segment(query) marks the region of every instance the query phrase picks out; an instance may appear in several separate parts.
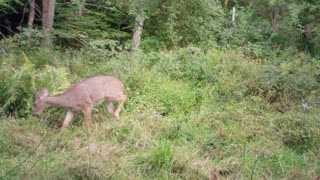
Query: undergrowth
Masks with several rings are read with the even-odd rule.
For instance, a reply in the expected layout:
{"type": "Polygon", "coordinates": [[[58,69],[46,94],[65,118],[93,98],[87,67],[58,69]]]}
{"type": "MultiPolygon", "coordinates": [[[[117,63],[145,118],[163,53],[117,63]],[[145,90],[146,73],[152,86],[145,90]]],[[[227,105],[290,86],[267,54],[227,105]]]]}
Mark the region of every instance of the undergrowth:
{"type": "Polygon", "coordinates": [[[0,179],[207,179],[214,175],[224,179],[316,179],[320,174],[319,148],[320,132],[319,113],[320,65],[318,60],[300,54],[291,56],[280,55],[273,59],[251,59],[238,52],[226,50],[211,50],[205,51],[192,47],[169,52],[147,53],[138,52],[132,53],[120,52],[115,56],[106,59],[89,50],[67,50],[63,52],[41,50],[26,52],[11,52],[1,57],[0,72],[0,102],[1,106],[0,135],[0,179]],[[125,83],[128,99],[118,121],[112,119],[101,105],[94,106],[92,127],[87,131],[82,129],[83,115],[77,114],[68,131],[62,132],[58,129],[65,115],[65,110],[58,108],[47,109],[39,119],[32,116],[34,94],[37,89],[46,87],[50,89],[51,95],[62,92],[73,83],[87,77],[101,74],[117,76],[125,83]]]}

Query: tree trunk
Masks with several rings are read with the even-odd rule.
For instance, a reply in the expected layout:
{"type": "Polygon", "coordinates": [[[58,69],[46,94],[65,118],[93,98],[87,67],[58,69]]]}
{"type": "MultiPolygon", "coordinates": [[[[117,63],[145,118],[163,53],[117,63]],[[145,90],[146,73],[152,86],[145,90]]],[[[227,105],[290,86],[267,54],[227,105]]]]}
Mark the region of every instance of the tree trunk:
{"type": "Polygon", "coordinates": [[[236,9],[234,5],[232,13],[232,23],[235,24],[235,23],[236,9]]]}
{"type": "Polygon", "coordinates": [[[275,6],[272,13],[272,18],[271,25],[274,31],[278,31],[279,30],[278,26],[278,22],[280,21],[281,10],[282,11],[281,7],[277,6],[275,6]]]}
{"type": "Polygon", "coordinates": [[[224,0],[224,5],[227,6],[229,1],[230,0],[224,0]]]}
{"type": "Polygon", "coordinates": [[[143,28],[143,24],[144,22],[141,18],[137,17],[136,18],[136,23],[134,32],[133,36],[133,40],[134,48],[137,49],[139,48],[140,44],[141,36],[143,28]]]}
{"type": "Polygon", "coordinates": [[[56,0],[43,0],[42,3],[42,26],[44,34],[45,44],[47,45],[51,45],[50,30],[52,29],[54,21],[55,5],[56,0]]]}
{"type": "Polygon", "coordinates": [[[310,24],[306,24],[304,27],[304,32],[306,39],[312,39],[313,37],[313,32],[312,32],[314,27],[314,23],[308,23],[310,24]]]}
{"type": "Polygon", "coordinates": [[[135,25],[133,37],[133,43],[134,49],[138,49],[140,45],[141,36],[143,28],[144,20],[142,16],[143,11],[144,7],[144,5],[145,4],[141,3],[138,8],[137,13],[135,20],[136,24],[135,25]]]}
{"type": "Polygon", "coordinates": [[[30,10],[28,20],[28,27],[31,28],[33,27],[33,24],[35,16],[35,0],[29,0],[30,10]]]}
{"type": "MultiPolygon", "coordinates": [[[[314,22],[310,22],[310,23],[304,25],[304,34],[306,39],[309,40],[313,38],[313,30],[315,26],[314,22]]],[[[313,15],[309,15],[308,18],[309,19],[311,20],[317,18],[313,15]]]]}

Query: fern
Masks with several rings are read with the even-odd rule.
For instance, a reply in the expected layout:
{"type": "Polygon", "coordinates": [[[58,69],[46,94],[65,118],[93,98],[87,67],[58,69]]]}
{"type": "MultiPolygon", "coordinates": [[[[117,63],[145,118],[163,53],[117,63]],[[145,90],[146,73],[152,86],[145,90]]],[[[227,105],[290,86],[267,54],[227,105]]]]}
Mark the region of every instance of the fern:
{"type": "Polygon", "coordinates": [[[58,93],[64,91],[70,84],[68,78],[68,73],[66,68],[58,68],[51,66],[47,65],[42,69],[37,69],[36,67],[23,51],[20,56],[20,60],[23,63],[17,68],[15,63],[8,63],[13,59],[18,57],[5,58],[0,67],[0,86],[3,88],[0,88],[0,105],[4,111],[7,115],[16,114],[19,116],[25,116],[30,113],[33,106],[33,102],[34,96],[35,91],[40,88],[47,87],[54,93],[58,93]]]}

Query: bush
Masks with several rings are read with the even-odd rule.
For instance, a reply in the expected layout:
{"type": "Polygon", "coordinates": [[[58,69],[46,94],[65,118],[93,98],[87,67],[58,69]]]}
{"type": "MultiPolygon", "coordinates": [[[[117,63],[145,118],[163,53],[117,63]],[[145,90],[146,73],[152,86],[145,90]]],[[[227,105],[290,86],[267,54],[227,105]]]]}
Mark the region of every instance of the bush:
{"type": "Polygon", "coordinates": [[[320,148],[319,143],[320,137],[320,133],[318,130],[320,127],[318,121],[318,112],[307,113],[289,112],[286,114],[277,116],[272,119],[276,126],[276,130],[282,139],[285,145],[291,148],[299,153],[303,153],[312,150],[312,151],[316,150],[320,148]]]}
{"type": "Polygon", "coordinates": [[[12,114],[16,114],[20,117],[24,117],[31,113],[31,111],[33,104],[34,95],[37,89],[47,87],[54,93],[60,92],[66,89],[70,84],[67,78],[68,74],[64,68],[55,68],[51,66],[47,65],[42,69],[36,69],[35,66],[23,52],[21,56],[17,56],[7,57],[2,63],[0,69],[0,85],[2,88],[0,89],[1,95],[1,99],[0,103],[2,107],[7,115],[12,114]],[[17,64],[11,62],[10,60],[15,59],[13,58],[18,58],[17,64]],[[15,68],[16,64],[21,66],[19,68],[15,68]]]}
{"type": "Polygon", "coordinates": [[[162,53],[150,53],[146,60],[146,65],[153,69],[154,71],[165,74],[174,80],[182,80],[187,81],[194,84],[201,83],[206,80],[205,77],[204,67],[208,61],[207,57],[201,49],[195,48],[189,47],[191,48],[185,48],[180,50],[176,52],[162,53]]]}
{"type": "Polygon", "coordinates": [[[289,96],[291,100],[297,101],[301,102],[304,99],[313,94],[318,92],[320,87],[320,83],[317,71],[316,61],[311,59],[306,62],[302,59],[294,57],[295,59],[274,64],[268,64],[264,65],[260,77],[261,79],[258,85],[264,91],[263,93],[270,97],[267,98],[279,99],[282,97],[289,96]]]}
{"type": "Polygon", "coordinates": [[[138,91],[139,96],[136,100],[137,102],[145,104],[145,108],[153,108],[162,115],[180,115],[185,114],[191,111],[196,104],[196,98],[195,93],[191,87],[186,84],[182,82],[176,81],[172,81],[169,79],[163,78],[165,79],[157,79],[146,83],[145,86],[138,91]]]}

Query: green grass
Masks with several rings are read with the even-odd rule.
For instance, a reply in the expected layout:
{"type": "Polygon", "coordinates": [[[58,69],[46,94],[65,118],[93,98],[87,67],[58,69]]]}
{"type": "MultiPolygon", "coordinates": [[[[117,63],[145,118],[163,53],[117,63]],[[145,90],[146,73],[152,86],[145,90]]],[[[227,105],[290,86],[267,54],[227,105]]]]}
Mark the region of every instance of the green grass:
{"type": "Polygon", "coordinates": [[[88,52],[48,53],[39,51],[27,53],[27,61],[23,61],[21,54],[12,54],[4,57],[0,69],[0,78],[9,75],[10,79],[1,78],[1,102],[3,111],[0,122],[0,179],[208,179],[210,172],[215,172],[222,179],[315,179],[320,174],[319,147],[320,133],[318,92],[319,84],[317,71],[314,67],[319,66],[318,61],[311,60],[302,64],[292,61],[289,66],[273,65],[268,62],[248,59],[234,52],[213,51],[190,54],[187,48],[168,53],[130,54],[124,52],[107,61],[98,60],[88,52]],[[125,83],[128,99],[118,121],[112,119],[101,105],[95,106],[92,117],[91,129],[87,130],[82,129],[83,117],[81,113],[77,114],[67,132],[61,132],[58,128],[65,117],[65,110],[58,108],[47,109],[40,118],[31,117],[33,94],[36,88],[48,87],[54,93],[61,92],[70,84],[96,74],[108,74],[117,76],[125,83]],[[307,80],[294,77],[304,73],[307,80]],[[46,57],[52,61],[40,61],[46,57]],[[302,107],[302,102],[311,107],[302,107]],[[14,76],[17,71],[21,76],[14,76]],[[278,71],[274,68],[285,68],[278,71]],[[308,86],[303,83],[313,84],[308,86]],[[286,104],[288,98],[290,103],[286,104]]]}

